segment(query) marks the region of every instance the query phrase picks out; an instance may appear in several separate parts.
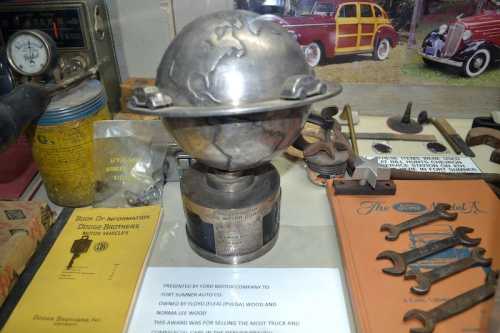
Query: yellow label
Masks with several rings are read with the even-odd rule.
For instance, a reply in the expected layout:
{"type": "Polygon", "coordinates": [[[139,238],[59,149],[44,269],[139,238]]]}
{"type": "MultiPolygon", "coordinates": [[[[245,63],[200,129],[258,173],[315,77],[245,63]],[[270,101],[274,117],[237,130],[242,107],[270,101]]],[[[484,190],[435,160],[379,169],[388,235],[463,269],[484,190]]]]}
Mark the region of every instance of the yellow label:
{"type": "Polygon", "coordinates": [[[76,207],[89,205],[93,202],[95,189],[94,163],[93,152],[93,122],[112,118],[106,105],[100,111],[89,117],[50,126],[41,125],[35,128],[33,139],[33,155],[44,181],[50,199],[59,205],[76,207]]]}
{"type": "Polygon", "coordinates": [[[113,209],[94,209],[90,208],[76,209],[69,220],[2,331],[2,333],[23,333],[27,332],[46,333],[114,333],[123,332],[126,327],[129,312],[160,216],[161,209],[158,205],[148,207],[113,209]],[[72,267],[67,268],[72,256],[71,250],[83,246],[84,251],[74,261],[72,267]]]}

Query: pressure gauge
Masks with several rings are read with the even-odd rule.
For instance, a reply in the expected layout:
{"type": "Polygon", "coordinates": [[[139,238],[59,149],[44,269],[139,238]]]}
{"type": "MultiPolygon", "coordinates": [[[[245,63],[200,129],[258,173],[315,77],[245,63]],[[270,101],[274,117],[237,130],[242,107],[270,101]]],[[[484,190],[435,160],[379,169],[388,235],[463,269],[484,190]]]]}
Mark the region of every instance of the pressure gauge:
{"type": "Polygon", "coordinates": [[[7,56],[10,66],[18,73],[25,76],[37,76],[45,73],[54,67],[57,62],[57,54],[56,45],[52,38],[44,32],[37,30],[20,30],[11,36],[7,44],[7,56]]]}

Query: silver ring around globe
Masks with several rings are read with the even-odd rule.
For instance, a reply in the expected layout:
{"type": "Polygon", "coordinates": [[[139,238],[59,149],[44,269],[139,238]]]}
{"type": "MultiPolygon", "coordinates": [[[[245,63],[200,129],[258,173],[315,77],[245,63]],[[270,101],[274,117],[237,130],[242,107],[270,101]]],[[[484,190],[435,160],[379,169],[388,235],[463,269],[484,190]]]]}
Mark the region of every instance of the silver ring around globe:
{"type": "Polygon", "coordinates": [[[309,97],[302,100],[295,100],[277,99],[268,101],[253,103],[249,103],[242,106],[236,106],[226,105],[202,107],[190,106],[172,106],[155,109],[151,109],[136,107],[130,100],[127,104],[127,108],[135,113],[149,115],[153,115],[168,118],[192,118],[230,116],[234,116],[276,111],[299,107],[312,104],[339,95],[343,89],[341,85],[333,82],[326,82],[327,88],[326,93],[309,97]]]}
{"type": "Polygon", "coordinates": [[[163,117],[162,119],[166,127],[184,151],[198,161],[207,166],[220,170],[231,171],[248,170],[269,162],[279,154],[285,151],[300,135],[300,131],[310,112],[309,105],[278,111],[235,116],[192,118],[171,118],[163,117]]]}
{"type": "Polygon", "coordinates": [[[283,98],[283,90],[288,79],[298,76],[315,77],[314,71],[305,61],[301,47],[289,32],[277,23],[264,20],[254,13],[243,11],[223,11],[201,17],[185,27],[170,44],[163,57],[157,72],[156,85],[159,90],[172,99],[172,106],[150,111],[132,108],[133,111],[165,117],[206,117],[233,116],[287,109],[311,104],[340,93],[340,86],[333,84],[326,94],[306,94],[303,99],[283,98]]]}

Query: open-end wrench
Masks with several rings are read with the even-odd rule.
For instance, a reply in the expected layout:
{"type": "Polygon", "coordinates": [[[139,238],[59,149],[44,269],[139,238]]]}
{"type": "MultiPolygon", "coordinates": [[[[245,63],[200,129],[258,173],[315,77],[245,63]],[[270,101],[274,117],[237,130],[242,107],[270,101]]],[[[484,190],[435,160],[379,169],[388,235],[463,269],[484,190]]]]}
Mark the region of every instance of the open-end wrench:
{"type": "Polygon", "coordinates": [[[384,251],[377,256],[376,260],[385,259],[391,260],[394,266],[389,268],[384,268],[383,272],[392,275],[401,275],[405,273],[407,265],[429,256],[458,245],[471,246],[475,246],[480,243],[481,239],[471,239],[466,235],[474,231],[472,228],[464,227],[459,227],[454,230],[453,236],[436,241],[433,241],[421,247],[413,249],[403,253],[399,253],[394,251],[384,251]]]}
{"type": "Polygon", "coordinates": [[[405,321],[416,319],[422,322],[423,326],[422,328],[414,328],[410,329],[410,333],[432,333],[437,323],[463,312],[491,297],[495,294],[498,275],[498,272],[494,271],[489,271],[485,284],[460,295],[446,302],[431,310],[427,311],[412,309],[406,313],[403,319],[405,321]]]}
{"type": "Polygon", "coordinates": [[[412,286],[411,291],[416,294],[422,295],[427,293],[435,282],[439,281],[453,275],[473,267],[480,266],[490,266],[492,259],[482,257],[486,251],[480,247],[476,248],[472,249],[470,256],[426,272],[425,273],[419,272],[412,272],[410,271],[405,274],[405,279],[415,279],[417,283],[417,286],[412,286]]]}
{"type": "Polygon", "coordinates": [[[442,220],[452,221],[457,219],[458,213],[451,213],[447,211],[451,208],[451,205],[443,203],[438,203],[433,210],[417,217],[408,220],[397,225],[389,224],[383,224],[380,229],[382,231],[387,231],[390,233],[385,236],[386,240],[393,241],[397,239],[402,232],[413,229],[417,227],[429,224],[435,221],[442,220]]]}

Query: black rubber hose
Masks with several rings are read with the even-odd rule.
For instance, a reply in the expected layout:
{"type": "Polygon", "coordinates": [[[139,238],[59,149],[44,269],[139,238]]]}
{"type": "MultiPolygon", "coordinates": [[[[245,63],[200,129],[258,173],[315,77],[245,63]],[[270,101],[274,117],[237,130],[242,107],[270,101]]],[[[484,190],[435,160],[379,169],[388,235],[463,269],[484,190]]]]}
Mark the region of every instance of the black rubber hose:
{"type": "Polygon", "coordinates": [[[31,84],[24,84],[17,87],[8,94],[4,96],[0,99],[0,152],[6,149],[10,144],[14,143],[27,126],[44,112],[50,101],[50,97],[47,90],[37,85],[31,84]]]}

